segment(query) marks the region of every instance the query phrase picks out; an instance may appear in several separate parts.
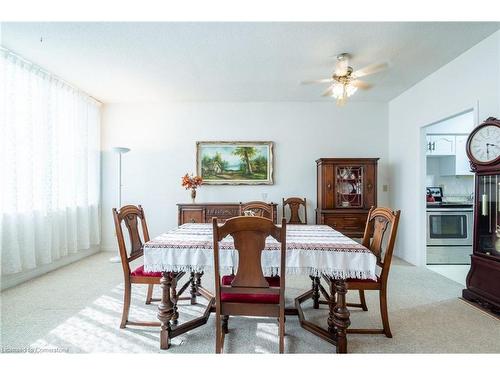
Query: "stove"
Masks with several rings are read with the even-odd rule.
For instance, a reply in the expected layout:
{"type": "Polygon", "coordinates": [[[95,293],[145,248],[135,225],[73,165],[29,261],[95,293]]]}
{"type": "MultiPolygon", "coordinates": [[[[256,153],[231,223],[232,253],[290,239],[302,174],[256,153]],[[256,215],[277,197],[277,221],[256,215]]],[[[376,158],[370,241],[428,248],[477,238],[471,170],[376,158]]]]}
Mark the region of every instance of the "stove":
{"type": "Polygon", "coordinates": [[[441,187],[429,187],[427,193],[427,264],[470,264],[470,255],[472,252],[472,233],[473,211],[473,204],[468,201],[444,201],[441,187]]]}

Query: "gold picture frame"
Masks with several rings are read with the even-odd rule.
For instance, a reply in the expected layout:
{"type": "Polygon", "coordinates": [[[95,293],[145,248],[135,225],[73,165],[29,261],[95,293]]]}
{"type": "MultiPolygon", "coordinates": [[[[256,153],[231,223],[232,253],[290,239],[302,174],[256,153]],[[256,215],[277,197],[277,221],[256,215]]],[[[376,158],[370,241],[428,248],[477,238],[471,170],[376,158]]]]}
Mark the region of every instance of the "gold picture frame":
{"type": "Polygon", "coordinates": [[[203,184],[210,185],[270,185],[274,184],[273,170],[274,159],[273,152],[273,141],[200,141],[196,143],[196,165],[197,175],[203,177],[203,184]]]}

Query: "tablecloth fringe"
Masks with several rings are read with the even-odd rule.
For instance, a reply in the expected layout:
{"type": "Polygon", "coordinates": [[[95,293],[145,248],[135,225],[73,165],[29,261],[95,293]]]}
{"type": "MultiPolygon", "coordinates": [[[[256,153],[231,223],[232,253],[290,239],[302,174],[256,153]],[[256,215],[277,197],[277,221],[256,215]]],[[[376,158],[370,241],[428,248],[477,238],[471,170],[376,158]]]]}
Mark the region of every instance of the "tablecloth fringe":
{"type": "MultiPolygon", "coordinates": [[[[377,280],[376,275],[368,271],[328,269],[328,268],[319,270],[312,267],[286,267],[286,275],[297,275],[316,276],[326,275],[336,279],[345,279],[349,278],[360,279],[368,279],[377,280]]],[[[197,266],[181,265],[165,267],[160,264],[155,264],[145,267],[145,272],[193,272],[198,273],[210,271],[213,271],[213,267],[207,266],[197,266]]],[[[265,276],[270,276],[279,275],[279,267],[264,267],[263,270],[265,276]]],[[[230,273],[233,271],[233,267],[221,267],[221,273],[230,273]]]]}

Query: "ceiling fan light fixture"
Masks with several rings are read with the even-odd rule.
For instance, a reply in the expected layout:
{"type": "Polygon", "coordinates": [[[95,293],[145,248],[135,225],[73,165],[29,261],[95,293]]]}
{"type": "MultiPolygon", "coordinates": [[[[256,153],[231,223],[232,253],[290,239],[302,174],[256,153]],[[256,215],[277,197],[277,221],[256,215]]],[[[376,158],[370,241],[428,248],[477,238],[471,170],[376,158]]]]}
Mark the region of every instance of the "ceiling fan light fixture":
{"type": "Polygon", "coordinates": [[[346,103],[347,99],[356,93],[358,89],[367,90],[373,87],[373,84],[358,79],[361,77],[377,73],[386,69],[390,65],[386,62],[376,63],[366,66],[362,69],[354,70],[352,66],[349,63],[351,55],[347,53],[338,54],[333,74],[330,78],[326,78],[310,81],[303,81],[303,83],[330,83],[327,89],[320,95],[323,97],[331,97],[336,99],[338,105],[342,105],[346,103]]]}
{"type": "Polygon", "coordinates": [[[354,86],[348,83],[342,83],[338,82],[333,84],[331,91],[332,92],[331,96],[336,99],[338,99],[351,96],[357,91],[357,87],[354,86]]]}

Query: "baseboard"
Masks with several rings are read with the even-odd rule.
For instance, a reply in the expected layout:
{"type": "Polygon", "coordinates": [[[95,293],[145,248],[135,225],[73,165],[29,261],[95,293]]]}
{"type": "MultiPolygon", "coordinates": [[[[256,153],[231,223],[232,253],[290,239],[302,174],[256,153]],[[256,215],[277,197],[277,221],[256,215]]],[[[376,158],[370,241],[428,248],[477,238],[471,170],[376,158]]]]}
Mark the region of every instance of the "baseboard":
{"type": "Polygon", "coordinates": [[[100,246],[94,246],[89,249],[82,250],[77,253],[68,255],[49,264],[45,264],[33,269],[24,271],[14,274],[1,276],[1,281],[0,290],[8,289],[27,281],[75,262],[101,251],[100,246]]]}
{"type": "Polygon", "coordinates": [[[459,300],[468,305],[478,310],[484,314],[494,318],[500,321],[500,314],[498,314],[489,309],[486,308],[482,306],[478,303],[471,301],[468,300],[462,297],[458,297],[459,300]]]}

